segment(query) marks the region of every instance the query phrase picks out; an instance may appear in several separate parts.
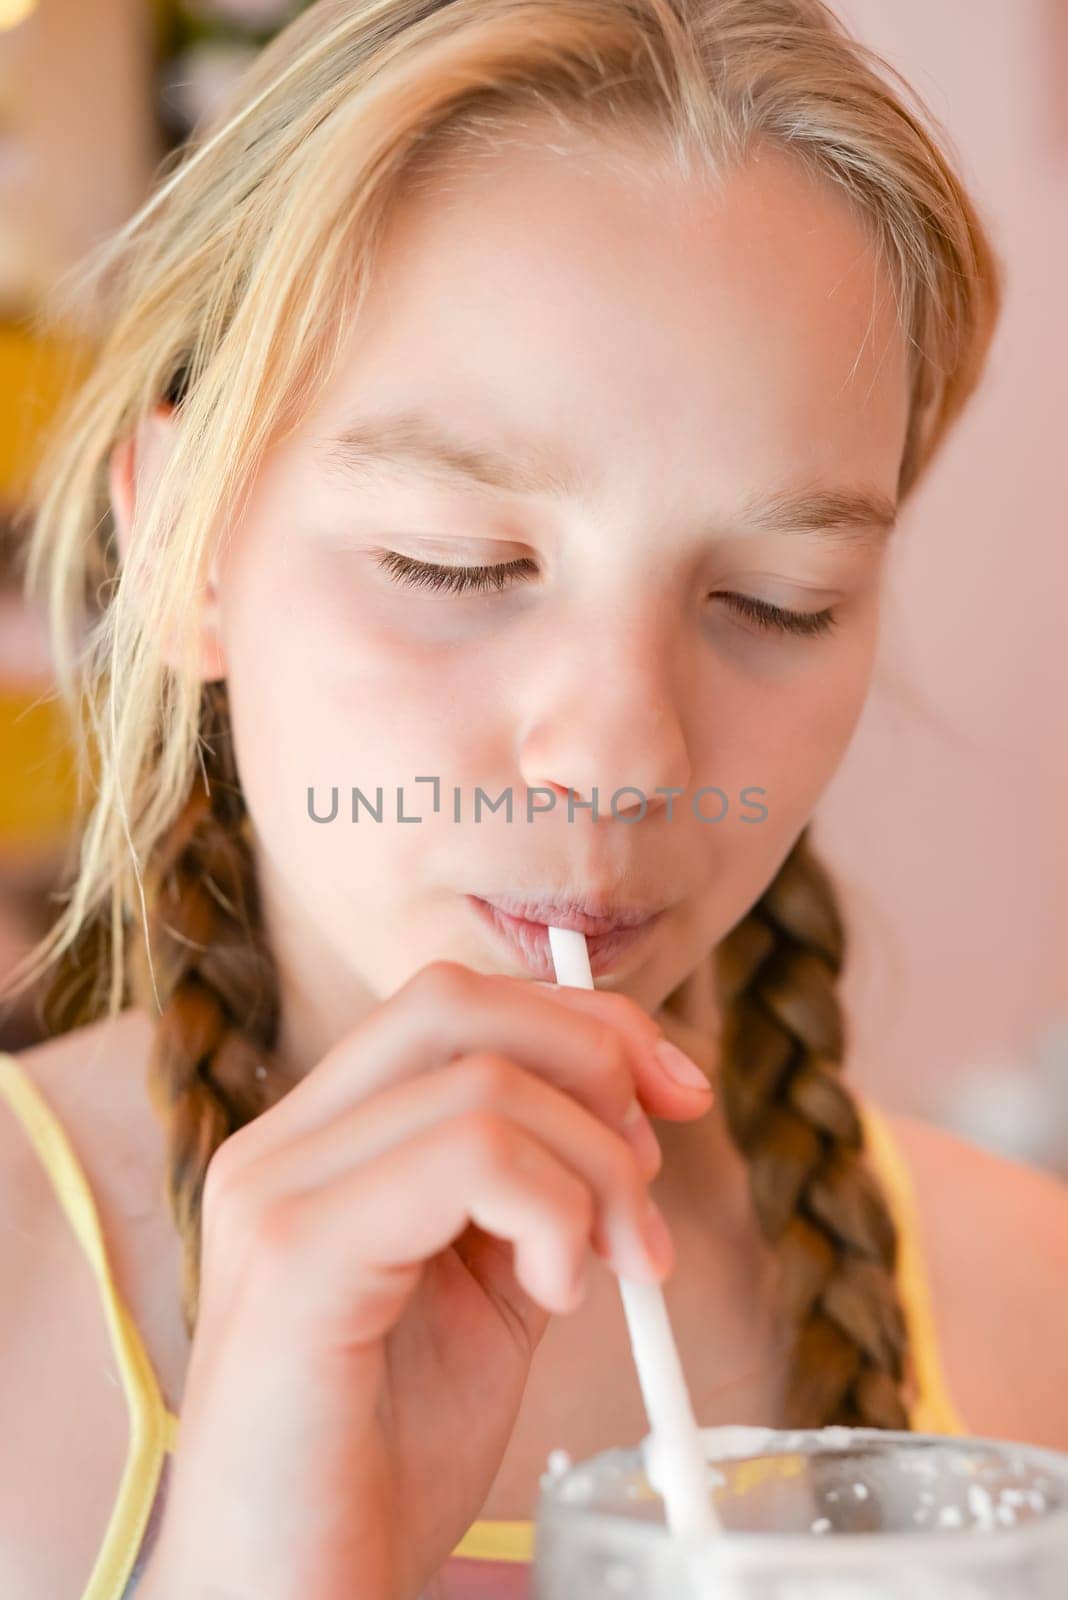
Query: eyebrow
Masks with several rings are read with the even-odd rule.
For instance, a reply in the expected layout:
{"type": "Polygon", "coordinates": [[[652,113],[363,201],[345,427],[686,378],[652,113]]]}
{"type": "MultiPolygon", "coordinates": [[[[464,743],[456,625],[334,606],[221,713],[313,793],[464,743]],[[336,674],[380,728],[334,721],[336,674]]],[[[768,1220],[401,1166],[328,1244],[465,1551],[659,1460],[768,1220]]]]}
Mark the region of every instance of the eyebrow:
{"type": "MultiPolygon", "coordinates": [[[[580,472],[562,463],[555,452],[528,439],[504,451],[492,445],[453,437],[436,419],[413,411],[377,413],[349,423],[340,433],[321,442],[323,465],[349,481],[365,481],[377,472],[409,469],[424,477],[471,488],[521,496],[581,497],[588,487],[580,472]]],[[[888,533],[895,525],[898,507],[883,492],[866,486],[833,488],[812,484],[752,496],[722,524],[743,525],[746,531],[780,533],[815,533],[843,543],[864,543],[888,533]]]]}
{"type": "Polygon", "coordinates": [[[348,477],[366,476],[377,470],[407,467],[425,476],[457,481],[496,492],[524,495],[549,494],[562,498],[581,494],[583,483],[577,474],[563,469],[552,453],[527,440],[505,452],[490,445],[454,438],[434,419],[411,411],[381,413],[350,423],[341,434],[326,441],[324,456],[327,465],[341,470],[348,477]]]}
{"type": "Polygon", "coordinates": [[[897,507],[894,501],[880,491],[866,487],[836,489],[815,486],[783,490],[769,495],[754,497],[743,510],[742,521],[760,531],[787,533],[817,533],[844,543],[863,541],[872,536],[883,537],[894,528],[897,518],[897,507]]]}

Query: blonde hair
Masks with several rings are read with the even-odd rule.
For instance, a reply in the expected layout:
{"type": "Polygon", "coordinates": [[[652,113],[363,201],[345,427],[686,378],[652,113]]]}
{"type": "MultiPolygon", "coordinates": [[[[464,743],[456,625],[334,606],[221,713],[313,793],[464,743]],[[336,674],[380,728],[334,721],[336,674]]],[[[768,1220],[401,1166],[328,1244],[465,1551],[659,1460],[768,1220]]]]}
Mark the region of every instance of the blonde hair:
{"type": "MultiPolygon", "coordinates": [[[[263,50],[224,112],[183,147],[144,205],[90,262],[88,280],[103,309],[95,366],[61,418],[37,476],[27,582],[49,611],[59,688],[75,712],[83,768],[96,784],[66,905],[20,982],[58,963],[48,1002],[58,1027],[132,1004],[153,1005],[159,1017],[149,1083],[169,1134],[169,1197],[185,1246],[183,1309],[190,1329],[197,1313],[200,1186],[214,1148],[278,1094],[266,1069],[277,1019],[277,981],[259,918],[251,837],[229,738],[225,683],[202,685],[192,664],[197,602],[218,534],[239,511],[265,449],[299,419],[328,375],[369,282],[377,243],[395,197],[432,176],[447,151],[471,156],[531,112],[668,155],[682,172],[723,173],[762,140],[781,148],[848,197],[888,271],[910,353],[910,410],[898,492],[910,492],[979,379],[998,309],[998,271],[979,219],[926,117],[900,81],[814,0],[318,0],[263,50]],[[106,482],[110,450],[165,396],[177,403],[174,447],[124,563],[119,562],[106,482]],[[189,670],[160,658],[165,633],[189,670]]],[[[844,940],[831,886],[802,833],[767,892],[715,952],[725,1009],[721,1089],[730,1131],[749,1162],[755,1210],[779,1264],[782,1302],[797,1331],[785,1422],[904,1426],[907,1336],[894,1281],[894,1225],[863,1156],[862,1127],[840,1071],[845,1046],[836,990],[844,940]]]]}

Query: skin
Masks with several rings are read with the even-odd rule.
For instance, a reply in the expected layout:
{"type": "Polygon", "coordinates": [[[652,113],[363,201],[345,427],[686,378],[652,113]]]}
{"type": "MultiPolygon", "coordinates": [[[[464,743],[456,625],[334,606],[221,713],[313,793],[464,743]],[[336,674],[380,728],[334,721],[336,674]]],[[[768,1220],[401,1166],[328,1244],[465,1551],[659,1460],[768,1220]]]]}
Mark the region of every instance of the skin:
{"type": "MultiPolygon", "coordinates": [[[[637,154],[583,145],[581,162],[511,144],[439,193],[397,209],[384,241],[377,280],[329,384],[295,431],[268,454],[240,520],[217,548],[197,641],[203,677],[226,677],[282,1002],[281,1064],[295,1085],[277,1106],[226,1142],[206,1186],[202,1313],[182,1404],[183,1449],[146,1600],[257,1569],[260,1596],[295,1593],[313,1570],[318,1594],[413,1595],[475,1515],[522,1515],[545,1442],[515,1417],[549,1314],[576,1305],[567,1281],[591,1245],[616,1270],[639,1271],[649,1146],[623,1119],[633,1095],[664,1124],[657,1194],[676,1241],[679,1282],[702,1290],[675,1322],[701,1417],[725,1367],[722,1326],[708,1333],[708,1292],[737,1323],[739,1365],[762,1299],[743,1166],[707,1099],[652,1070],[647,1052],[662,1027],[714,1072],[714,1016],[691,1039],[660,1008],[769,883],[845,753],[868,691],[877,639],[883,544],[751,531],[740,512],[751,496],[800,486],[894,494],[906,422],[905,348],[867,238],[840,198],[769,152],[716,191],[665,174],[637,154]],[[310,823],[305,788],[411,785],[415,773],[439,774],[446,789],[592,791],[763,787],[768,820],[710,826],[655,802],[633,827],[559,810],[526,823],[453,823],[448,805],[418,827],[310,823]],[[524,888],[608,890],[670,903],[660,925],[591,996],[539,989],[478,922],[463,896],[524,888]],[[363,410],[415,406],[498,448],[539,438],[584,486],[565,497],[475,492],[403,472],[345,481],[324,463],[325,443],[363,410]],[[456,596],[399,587],[373,560],[384,549],[444,564],[531,560],[537,577],[500,594],[456,596]],[[723,601],[727,592],[838,618],[832,634],[807,639],[758,628],[723,601]],[[241,1480],[250,1520],[236,1525],[224,1485],[241,1480]],[[446,1382],[425,1356],[426,1332],[453,1363],[446,1382]],[[491,1241],[516,1242],[515,1274],[491,1241]],[[255,1423],[256,1460],[241,1450],[255,1423]],[[289,1465],[283,1492],[270,1463],[289,1465]],[[481,1430],[462,1426],[477,1403],[481,1430]]],[[[149,486],[168,448],[171,420],[162,408],[113,453],[111,493],[123,547],[136,535],[135,483],[149,486]]],[[[593,1261],[589,1302],[569,1324],[573,1350],[619,1350],[618,1303],[605,1265],[593,1261]]],[[[549,1339],[538,1395],[574,1395],[578,1371],[549,1339]]]]}
{"type": "MultiPolygon", "coordinates": [[[[431,959],[453,958],[479,971],[526,972],[485,933],[464,894],[593,888],[671,906],[649,947],[604,981],[653,1011],[760,895],[806,822],[847,747],[868,690],[877,631],[882,540],[852,547],[809,532],[751,533],[739,516],[749,496],[792,487],[874,488],[892,501],[906,422],[904,346],[866,240],[842,202],[773,153],[729,180],[722,199],[613,150],[579,161],[520,146],[394,213],[373,289],[328,387],[292,435],[269,454],[242,518],[219,550],[201,637],[203,676],[225,676],[283,998],[282,1057],[299,1075],[367,1009],[431,959]],[[419,406],[468,437],[508,446],[535,437],[583,474],[583,497],[489,493],[385,468],[352,481],[322,463],[325,443],[359,413],[419,406]],[[373,562],[381,548],[439,564],[534,562],[538,575],[501,593],[455,595],[403,587],[373,562]],[[839,624],[831,637],[801,638],[758,627],[717,597],[727,590],[810,613],[835,605],[839,624]],[[351,785],[405,787],[407,814],[424,814],[421,826],[349,821],[344,801],[351,785]],[[625,784],[650,798],[638,826],[633,794],[622,800],[631,825],[566,813],[565,790],[607,798],[625,784]],[[461,824],[446,801],[437,818],[414,774],[436,774],[466,797],[461,824]],[[715,826],[697,820],[687,799],[711,783],[726,791],[731,809],[715,826]],[[495,795],[510,784],[518,812],[470,818],[476,785],[495,795]],[[527,825],[522,800],[531,786],[552,785],[562,802],[527,825]],[[343,794],[336,822],[317,826],[306,815],[309,783],[322,810],[335,783],[343,794]],[[740,821],[745,786],[763,787],[769,814],[759,825],[740,821]],[[685,790],[669,822],[660,786],[685,790]]],[[[150,473],[171,423],[158,415],[143,460],[150,473]]]]}

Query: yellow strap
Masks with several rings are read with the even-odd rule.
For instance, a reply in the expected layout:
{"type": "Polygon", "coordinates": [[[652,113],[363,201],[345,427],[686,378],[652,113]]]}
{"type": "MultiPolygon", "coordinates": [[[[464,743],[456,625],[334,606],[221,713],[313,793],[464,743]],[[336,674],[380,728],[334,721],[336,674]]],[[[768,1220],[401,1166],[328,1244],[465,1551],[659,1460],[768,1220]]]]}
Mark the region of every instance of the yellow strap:
{"type": "Polygon", "coordinates": [[[129,1410],[130,1440],[117,1498],[98,1556],[80,1600],[111,1600],[122,1591],[140,1546],[156,1489],[165,1449],[173,1447],[178,1421],[165,1406],[137,1329],[117,1292],[109,1268],[96,1209],[77,1158],[54,1112],[25,1072],[9,1054],[0,1051],[0,1087],[36,1149],[98,1283],[129,1410]]]}
{"type": "Polygon", "coordinates": [[[918,1390],[910,1415],[911,1430],[965,1436],[969,1431],[952,1400],[942,1366],[927,1277],[920,1248],[920,1221],[911,1175],[885,1117],[870,1103],[861,1103],[861,1114],[867,1146],[887,1196],[898,1233],[897,1277],[909,1332],[909,1348],[918,1390]]]}
{"type": "Polygon", "coordinates": [[[476,1560],[520,1563],[529,1562],[533,1559],[534,1525],[531,1521],[482,1520],[474,1522],[453,1552],[453,1556],[476,1560]]]}

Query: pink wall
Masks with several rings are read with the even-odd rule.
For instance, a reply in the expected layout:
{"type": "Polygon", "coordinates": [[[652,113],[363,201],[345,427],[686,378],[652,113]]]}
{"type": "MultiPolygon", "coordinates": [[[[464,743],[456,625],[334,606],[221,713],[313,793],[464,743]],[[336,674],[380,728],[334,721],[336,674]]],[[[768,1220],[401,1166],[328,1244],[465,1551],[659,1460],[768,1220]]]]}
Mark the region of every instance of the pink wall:
{"type": "Polygon", "coordinates": [[[924,1109],[959,1075],[992,1056],[1027,1061],[1039,1030],[1056,1014],[1068,1020],[1068,550],[1064,509],[1068,479],[1068,345],[1064,305],[1068,265],[1068,7],[1058,0],[841,0],[836,9],[853,30],[906,75],[946,127],[1006,264],[1006,306],[987,381],[904,518],[890,580],[881,667],[852,748],[822,807],[813,831],[839,881],[854,940],[844,991],[852,1022],[855,1077],[891,1106],[924,1109]]]}

